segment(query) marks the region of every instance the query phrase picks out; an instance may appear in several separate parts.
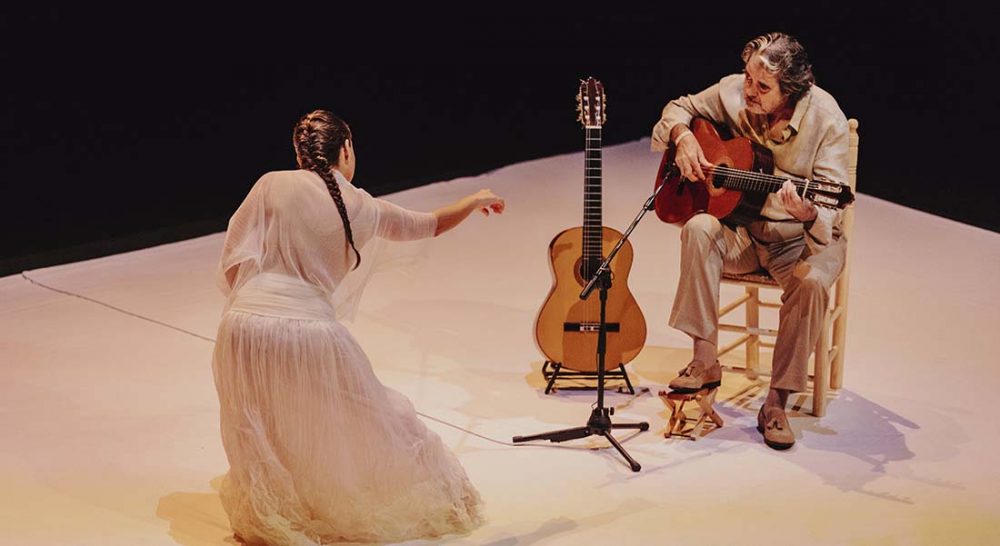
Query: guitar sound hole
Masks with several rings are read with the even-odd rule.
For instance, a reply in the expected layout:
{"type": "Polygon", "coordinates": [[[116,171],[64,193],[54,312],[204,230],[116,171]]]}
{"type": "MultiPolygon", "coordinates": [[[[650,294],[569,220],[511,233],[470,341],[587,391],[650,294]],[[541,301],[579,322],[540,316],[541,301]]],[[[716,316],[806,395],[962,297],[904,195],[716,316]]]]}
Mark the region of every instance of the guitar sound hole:
{"type": "Polygon", "coordinates": [[[603,261],[603,257],[598,259],[596,258],[590,260],[590,264],[587,264],[587,261],[581,257],[577,262],[576,269],[576,280],[584,287],[590,280],[593,275],[598,269],[603,261]]]}
{"type": "MultiPolygon", "coordinates": [[[[716,170],[713,170],[711,176],[711,183],[714,188],[721,188],[724,186],[726,177],[724,173],[717,172],[716,170]]],[[[719,166],[724,166],[723,164],[719,166]]]]}

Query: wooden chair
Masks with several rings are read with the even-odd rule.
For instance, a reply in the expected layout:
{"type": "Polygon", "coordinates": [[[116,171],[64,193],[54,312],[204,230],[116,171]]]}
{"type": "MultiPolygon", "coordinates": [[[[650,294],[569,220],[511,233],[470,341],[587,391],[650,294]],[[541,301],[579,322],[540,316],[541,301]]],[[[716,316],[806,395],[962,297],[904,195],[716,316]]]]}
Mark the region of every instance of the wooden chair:
{"type": "MultiPolygon", "coordinates": [[[[813,414],[820,418],[825,414],[827,390],[841,388],[843,380],[843,375],[850,265],[851,245],[854,215],[853,207],[847,207],[842,216],[842,235],[848,237],[848,244],[843,271],[832,288],[831,306],[827,311],[813,358],[813,373],[809,376],[813,383],[813,414]]],[[[721,323],[720,330],[740,333],[740,338],[720,348],[719,357],[745,344],[746,355],[744,371],[751,380],[759,376],[760,347],[774,348],[774,343],[760,340],[762,336],[776,337],[777,329],[760,328],[760,308],[779,308],[781,303],[761,300],[760,289],[780,289],[776,281],[763,270],[747,274],[723,274],[722,282],[744,287],[744,295],[722,306],[719,313],[720,318],[741,306],[745,306],[745,323],[741,325],[721,323]]],[[[859,141],[857,120],[849,119],[848,181],[852,190],[856,190],[857,157],[859,141]]]]}

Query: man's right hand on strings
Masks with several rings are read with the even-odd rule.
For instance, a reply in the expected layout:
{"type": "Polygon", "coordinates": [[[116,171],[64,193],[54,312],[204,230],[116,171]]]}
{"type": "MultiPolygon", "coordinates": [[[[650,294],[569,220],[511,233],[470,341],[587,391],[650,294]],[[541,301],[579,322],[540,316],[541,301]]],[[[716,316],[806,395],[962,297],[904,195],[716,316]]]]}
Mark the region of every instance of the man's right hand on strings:
{"type": "Polygon", "coordinates": [[[675,163],[683,178],[691,181],[706,180],[706,170],[714,166],[705,158],[703,150],[692,132],[686,126],[678,125],[679,129],[675,126],[671,139],[676,145],[675,163]]]}

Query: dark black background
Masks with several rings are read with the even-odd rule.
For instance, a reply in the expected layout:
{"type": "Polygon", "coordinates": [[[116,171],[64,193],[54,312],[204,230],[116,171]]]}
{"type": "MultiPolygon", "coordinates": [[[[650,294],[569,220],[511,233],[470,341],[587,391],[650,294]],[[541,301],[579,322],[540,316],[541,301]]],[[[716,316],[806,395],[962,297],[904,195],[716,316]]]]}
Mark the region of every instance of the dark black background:
{"type": "Polygon", "coordinates": [[[357,182],[376,195],[450,177],[480,173],[517,161],[582,149],[582,136],[573,111],[578,80],[592,74],[606,85],[609,107],[605,145],[646,137],[668,99],[701,89],[742,68],[739,53],[747,39],[776,29],[796,35],[809,50],[819,85],[836,96],[844,112],[862,123],[858,191],[994,231],[1000,231],[991,166],[998,119],[995,72],[999,45],[990,28],[993,16],[953,5],[927,9],[877,1],[850,6],[839,1],[779,10],[776,3],[649,8],[607,4],[595,11],[577,4],[557,10],[487,3],[461,11],[425,4],[409,10],[285,7],[264,11],[142,6],[134,9],[50,8],[2,11],[3,66],[0,181],[2,195],[0,275],[219,231],[257,177],[268,170],[295,168],[289,132],[300,115],[319,107],[331,109],[352,125],[360,163],[357,182]]]}

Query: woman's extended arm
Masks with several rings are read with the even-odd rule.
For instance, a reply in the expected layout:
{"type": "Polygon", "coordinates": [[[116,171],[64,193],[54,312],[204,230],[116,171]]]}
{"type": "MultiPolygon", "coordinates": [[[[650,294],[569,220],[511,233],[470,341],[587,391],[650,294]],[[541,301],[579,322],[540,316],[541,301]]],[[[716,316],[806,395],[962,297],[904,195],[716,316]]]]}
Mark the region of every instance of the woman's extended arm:
{"type": "Polygon", "coordinates": [[[435,236],[439,235],[455,227],[467,218],[474,210],[478,209],[487,216],[492,212],[500,214],[504,211],[505,203],[503,199],[497,196],[490,189],[483,189],[476,193],[465,197],[451,204],[438,209],[433,212],[437,220],[437,225],[435,236]]]}

